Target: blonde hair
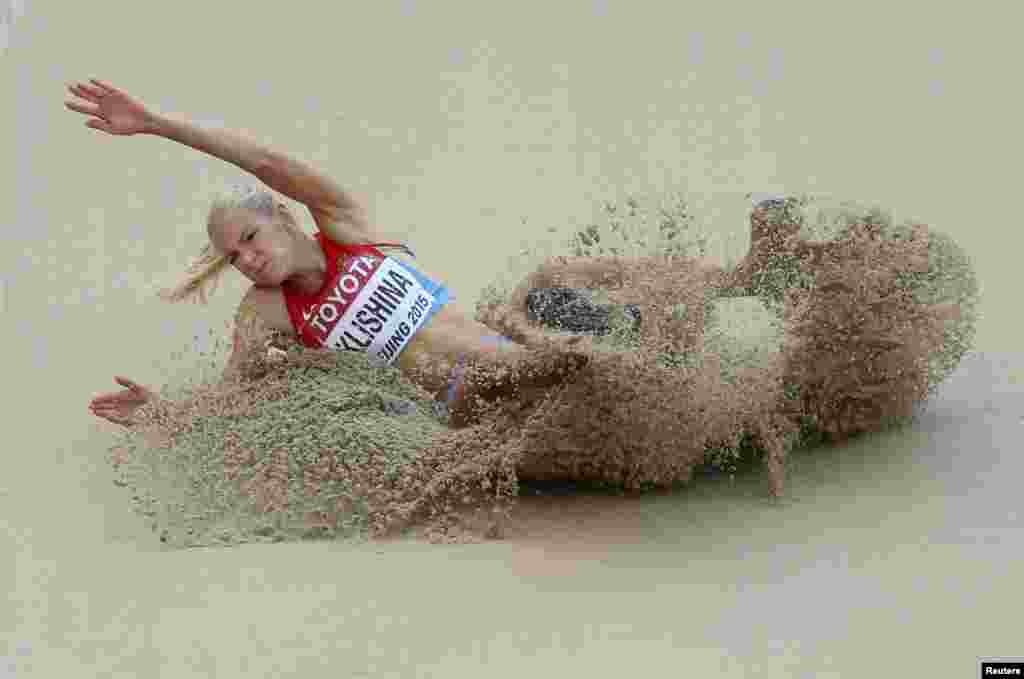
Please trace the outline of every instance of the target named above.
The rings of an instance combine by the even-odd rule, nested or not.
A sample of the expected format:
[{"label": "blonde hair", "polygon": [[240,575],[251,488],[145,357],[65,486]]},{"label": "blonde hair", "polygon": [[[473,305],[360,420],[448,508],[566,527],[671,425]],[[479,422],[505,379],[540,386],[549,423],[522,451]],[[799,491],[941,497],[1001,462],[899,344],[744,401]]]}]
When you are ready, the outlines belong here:
[{"label": "blonde hair", "polygon": [[[172,287],[161,290],[157,295],[165,301],[173,303],[188,301],[206,304],[209,296],[215,291],[224,273],[231,265],[229,257],[217,251],[212,242],[207,242],[199,254],[188,267],[184,276]],[[230,212],[238,210],[250,210],[273,219],[276,208],[287,209],[283,202],[278,201],[272,193],[254,184],[235,184],[217,192],[212,201],[207,217],[207,228],[208,232],[221,223]]]}]

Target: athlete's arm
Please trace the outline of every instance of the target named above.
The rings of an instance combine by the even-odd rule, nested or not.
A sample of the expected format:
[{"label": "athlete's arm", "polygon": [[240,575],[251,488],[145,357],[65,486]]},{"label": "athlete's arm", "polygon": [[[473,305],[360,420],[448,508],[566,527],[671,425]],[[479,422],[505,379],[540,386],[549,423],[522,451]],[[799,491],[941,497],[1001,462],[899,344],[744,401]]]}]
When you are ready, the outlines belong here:
[{"label": "athlete's arm", "polygon": [[335,242],[353,244],[370,243],[381,239],[369,222],[362,205],[330,177],[301,160],[274,149],[269,149],[267,162],[261,169],[258,177],[271,188],[307,206],[319,229]]},{"label": "athlete's arm", "polygon": [[68,85],[68,90],[78,98],[64,102],[66,107],[87,116],[86,125],[90,128],[116,136],[147,134],[167,138],[231,163],[261,179],[261,175],[268,166],[272,153],[269,147],[240,132],[213,126],[198,125],[179,114],[163,114],[151,110],[140,101],[105,81],[91,79],[89,83],[79,82]]},{"label": "athlete's arm", "polygon": [[261,143],[242,132],[212,125],[206,125],[190,120],[181,114],[150,113],[143,133],[161,137],[180,143],[235,165],[262,180],[261,174],[266,166],[269,155],[269,147]]},{"label": "athlete's arm", "polygon": [[240,303],[235,319],[232,352],[227,362],[223,375],[224,381],[233,381],[258,377],[265,373],[270,361],[280,357],[283,352],[270,345],[275,335],[274,328],[259,316],[256,310],[256,299],[259,293],[257,288],[252,287]]},{"label": "athlete's arm", "polygon": [[214,125],[202,125],[179,114],[167,114],[151,111],[142,102],[104,81],[93,79],[88,83],[70,84],[67,89],[79,99],[66,101],[65,105],[70,109],[89,116],[86,126],[113,135],[149,134],[175,141],[232,164],[250,173],[271,188],[307,206],[321,230],[334,241],[344,243],[364,243],[379,239],[368,224],[360,204],[332,180],[307,164],[256,140],[242,132]]},{"label": "athlete's arm", "polygon": [[378,239],[371,228],[361,205],[332,179],[301,160],[293,157],[280,150],[262,144],[240,132],[227,129],[201,126],[180,116],[156,115],[152,124],[151,133],[176,141],[231,163],[249,172],[272,189],[307,206],[320,230],[337,243],[367,243]]}]

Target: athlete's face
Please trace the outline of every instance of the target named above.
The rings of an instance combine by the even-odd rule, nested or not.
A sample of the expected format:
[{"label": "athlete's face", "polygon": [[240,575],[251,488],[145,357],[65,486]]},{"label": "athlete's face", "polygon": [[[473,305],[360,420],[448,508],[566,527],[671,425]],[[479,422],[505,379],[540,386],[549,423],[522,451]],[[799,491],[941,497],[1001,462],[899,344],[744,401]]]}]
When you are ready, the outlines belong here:
[{"label": "athlete's face", "polygon": [[231,212],[221,223],[210,229],[211,241],[219,252],[227,255],[232,265],[257,286],[272,287],[280,285],[291,273],[294,245],[294,240],[283,224],[253,211],[244,209]]}]

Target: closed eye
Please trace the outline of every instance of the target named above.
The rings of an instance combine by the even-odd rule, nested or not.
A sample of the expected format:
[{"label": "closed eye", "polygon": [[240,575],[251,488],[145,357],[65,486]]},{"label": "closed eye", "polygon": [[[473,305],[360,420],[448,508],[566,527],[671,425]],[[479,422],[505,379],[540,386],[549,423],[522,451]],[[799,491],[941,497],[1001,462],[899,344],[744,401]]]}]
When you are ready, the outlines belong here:
[{"label": "closed eye", "polygon": [[[247,233],[241,240],[246,241],[252,240],[257,230],[254,230]],[[237,258],[237,252],[230,256],[229,263],[233,266],[235,265]]]}]

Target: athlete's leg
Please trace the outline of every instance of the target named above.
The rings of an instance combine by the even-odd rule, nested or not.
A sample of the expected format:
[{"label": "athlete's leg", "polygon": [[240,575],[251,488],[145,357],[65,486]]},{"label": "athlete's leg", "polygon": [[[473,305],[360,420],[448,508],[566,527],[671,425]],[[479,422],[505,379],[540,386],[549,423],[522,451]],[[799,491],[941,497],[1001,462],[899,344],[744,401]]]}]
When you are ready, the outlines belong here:
[{"label": "athlete's leg", "polygon": [[487,343],[501,347],[501,351],[480,353],[469,359],[461,357],[453,369],[445,396],[451,425],[459,428],[474,421],[479,415],[479,401],[488,402],[505,399],[522,399],[528,394],[535,395],[560,384],[586,365],[588,359],[581,354],[568,351],[557,354],[535,352],[502,336],[484,338]]}]

